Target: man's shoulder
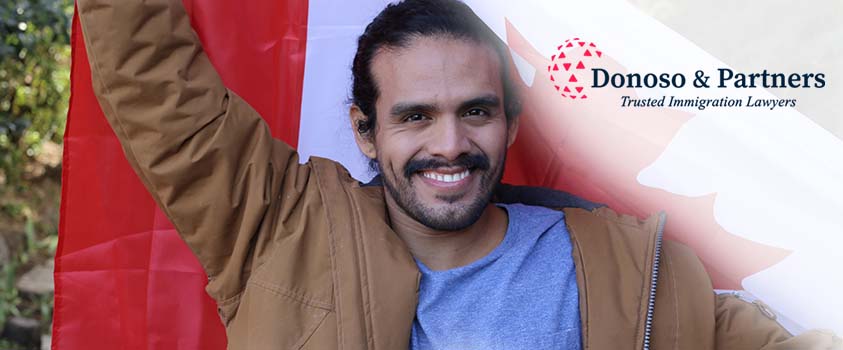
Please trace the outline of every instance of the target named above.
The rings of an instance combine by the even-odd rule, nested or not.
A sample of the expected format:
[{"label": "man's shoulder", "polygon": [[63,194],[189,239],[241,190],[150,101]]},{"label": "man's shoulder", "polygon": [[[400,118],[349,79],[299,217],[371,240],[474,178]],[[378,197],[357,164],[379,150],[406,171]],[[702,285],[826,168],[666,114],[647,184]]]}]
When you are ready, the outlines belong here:
[{"label": "man's shoulder", "polygon": [[708,279],[701,262],[693,250],[689,247],[680,242],[662,239],[666,217],[664,213],[658,213],[643,219],[629,215],[620,214],[607,207],[602,207],[592,210],[587,210],[579,208],[567,208],[563,210],[566,214],[566,219],[573,241],[583,250],[583,254],[606,254],[599,252],[624,250],[624,254],[630,254],[630,258],[645,266],[655,259],[656,250],[659,250],[661,265],[674,264],[673,268],[689,272],[708,283]]}]

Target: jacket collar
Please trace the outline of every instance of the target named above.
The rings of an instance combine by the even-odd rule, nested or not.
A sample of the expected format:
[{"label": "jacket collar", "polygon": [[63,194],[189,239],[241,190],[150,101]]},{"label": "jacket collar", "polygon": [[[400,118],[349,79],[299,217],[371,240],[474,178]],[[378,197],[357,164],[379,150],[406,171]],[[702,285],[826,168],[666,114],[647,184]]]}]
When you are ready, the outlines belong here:
[{"label": "jacket collar", "polygon": [[603,208],[591,212],[580,209],[565,209],[566,221],[574,248],[572,253],[575,264],[579,291],[583,349],[596,349],[647,348],[650,336],[648,323],[652,320],[652,306],[654,302],[657,261],[660,242],[659,230],[662,219],[657,215],[643,221],[631,217],[618,215],[608,209]]},{"label": "jacket collar", "polygon": [[383,198],[383,190],[381,186],[362,186],[356,189],[361,195],[354,199],[360,202],[355,208],[368,208],[355,214],[359,219],[359,227],[363,231],[360,236],[364,270],[360,272],[367,280],[363,287],[364,299],[369,302],[365,307],[372,349],[399,349],[407,347],[418,301],[417,297],[421,275],[410,252],[404,243],[389,226],[387,210]]}]

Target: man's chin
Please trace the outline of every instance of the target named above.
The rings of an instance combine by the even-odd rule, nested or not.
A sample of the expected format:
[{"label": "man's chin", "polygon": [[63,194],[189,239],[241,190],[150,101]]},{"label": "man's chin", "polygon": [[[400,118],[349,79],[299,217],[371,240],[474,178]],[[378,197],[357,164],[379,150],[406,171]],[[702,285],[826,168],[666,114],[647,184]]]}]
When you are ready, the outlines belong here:
[{"label": "man's chin", "polygon": [[467,211],[466,208],[461,208],[451,211],[438,211],[432,216],[430,212],[419,215],[414,215],[415,219],[425,226],[438,231],[457,231],[465,229],[476,223],[482,214],[483,210],[475,211]]},{"label": "man's chin", "polygon": [[468,228],[480,219],[491,197],[491,192],[487,193],[483,188],[482,172],[472,173],[465,183],[449,186],[429,181],[420,174],[415,175],[401,186],[395,186],[386,178],[384,182],[389,193],[398,205],[417,222],[429,228],[439,231],[456,231]]},{"label": "man's chin", "polygon": [[430,188],[427,184],[419,183],[412,187],[415,195],[425,207],[436,210],[449,211],[468,206],[478,200],[479,194],[473,183],[463,188],[440,190],[442,189]]},{"label": "man's chin", "polygon": [[464,229],[472,225],[479,220],[489,202],[477,195],[471,196],[465,194],[445,196],[441,195],[435,197],[433,201],[420,202],[421,206],[413,208],[404,208],[410,210],[411,214],[417,221],[430,228],[441,231],[455,231]]}]

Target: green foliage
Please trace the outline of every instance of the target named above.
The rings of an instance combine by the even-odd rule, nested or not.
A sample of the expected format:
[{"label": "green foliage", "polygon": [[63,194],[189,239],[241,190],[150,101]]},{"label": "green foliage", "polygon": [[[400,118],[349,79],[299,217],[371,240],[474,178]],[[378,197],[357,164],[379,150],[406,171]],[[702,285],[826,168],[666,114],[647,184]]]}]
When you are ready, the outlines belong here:
[{"label": "green foliage", "polygon": [[13,255],[12,259],[0,268],[0,331],[10,317],[28,317],[40,320],[43,329],[48,330],[52,319],[53,303],[53,295],[22,295],[17,288],[16,284],[22,267],[32,265],[33,258],[46,255],[52,257],[55,253],[57,242],[57,235],[52,234],[40,239],[36,237],[35,227],[37,223],[27,214],[24,229],[24,243],[21,251]]},{"label": "green foliage", "polygon": [[9,341],[4,339],[0,339],[0,349],[14,349],[18,347],[17,345]]},{"label": "green foliage", "polygon": [[19,305],[23,302],[18,290],[15,285],[17,274],[17,270],[19,263],[16,261],[12,261],[3,266],[0,275],[0,330],[4,326],[8,318],[22,315]]},{"label": "green foliage", "polygon": [[69,93],[69,29],[73,6],[72,0],[4,0],[0,5],[0,171],[7,184],[17,187],[21,178],[23,166],[36,155],[42,142],[49,140],[60,144],[64,131]]},{"label": "green foliage", "polygon": [[[19,291],[16,285],[21,274],[51,258],[55,252],[57,240],[53,214],[44,210],[51,203],[57,203],[59,194],[44,190],[46,181],[37,182],[28,167],[34,163],[45,142],[49,141],[60,144],[64,133],[69,96],[70,54],[70,25],[74,0],[2,0],[0,4],[0,228],[22,228],[6,230],[5,234],[14,236],[10,260],[0,268],[0,331],[9,317],[20,316],[33,318],[40,321],[43,329],[48,331],[52,315],[52,295],[28,295]],[[18,348],[6,339],[0,339],[0,349]]]}]

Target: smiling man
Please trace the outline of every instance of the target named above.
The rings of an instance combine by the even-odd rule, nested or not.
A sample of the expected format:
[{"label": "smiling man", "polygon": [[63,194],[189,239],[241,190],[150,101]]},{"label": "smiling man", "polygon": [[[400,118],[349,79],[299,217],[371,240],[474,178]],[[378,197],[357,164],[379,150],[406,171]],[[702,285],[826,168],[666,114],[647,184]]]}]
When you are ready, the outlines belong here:
[{"label": "smiling man", "polygon": [[386,189],[385,199],[392,230],[406,243],[422,273],[417,310],[410,342],[411,349],[581,349],[576,275],[563,213],[542,207],[494,204],[491,197],[502,176],[507,150],[517,135],[517,101],[507,79],[505,47],[466,6],[455,2],[435,1],[415,1],[387,7],[371,24],[361,38],[354,64],[354,104],[350,113],[361,151],[375,163]]},{"label": "smiling man", "polygon": [[841,345],[838,338],[815,331],[791,338],[760,304],[747,303],[733,296],[715,296],[700,261],[684,246],[660,240],[665,218],[657,216],[641,221],[559,192],[500,185],[507,149],[517,136],[519,103],[510,84],[507,48],[466,5],[452,0],[408,0],[385,8],[361,35],[353,66],[353,102],[349,113],[358,145],[381,175],[366,186],[351,178],[339,163],[316,157],[301,165],[294,149],[272,137],[264,121],[246,102],[225,87],[202,49],[180,0],[78,0],[78,9],[98,100],[133,168],[210,276],[207,291],[217,301],[231,349],[623,349],[627,348],[736,349],[826,349]]}]

